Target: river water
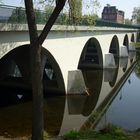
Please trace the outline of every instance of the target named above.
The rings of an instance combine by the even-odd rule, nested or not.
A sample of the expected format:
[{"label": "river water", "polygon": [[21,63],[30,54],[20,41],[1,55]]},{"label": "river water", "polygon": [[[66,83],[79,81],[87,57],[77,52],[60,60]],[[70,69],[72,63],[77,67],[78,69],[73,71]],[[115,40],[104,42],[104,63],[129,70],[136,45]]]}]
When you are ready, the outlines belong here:
[{"label": "river water", "polygon": [[[140,128],[140,112],[139,108],[140,104],[139,100],[140,98],[140,84],[139,63],[135,64],[135,60],[123,58],[119,60],[119,67],[112,69],[98,70],[94,70],[82,71],[85,83],[88,88],[89,95],[81,94],[83,95],[74,95],[54,97],[46,97],[44,100],[44,128],[47,135],[51,136],[55,136],[62,135],[69,131],[73,129],[81,130],[92,129],[100,129],[109,123],[117,125],[122,127],[128,130],[135,130]],[[0,89],[0,136],[7,137],[21,138],[22,137],[31,137],[32,117],[32,107],[31,94],[30,92],[26,92],[20,89],[13,90],[9,90],[2,87]]]},{"label": "river water", "polygon": [[97,127],[99,129],[101,129],[108,124],[113,124],[121,127],[127,130],[135,131],[140,128],[140,108],[139,110],[140,104],[140,77],[135,73],[136,69],[134,69],[134,70],[128,78],[124,85],[123,86],[120,90],[118,94],[109,107],[100,121]]}]

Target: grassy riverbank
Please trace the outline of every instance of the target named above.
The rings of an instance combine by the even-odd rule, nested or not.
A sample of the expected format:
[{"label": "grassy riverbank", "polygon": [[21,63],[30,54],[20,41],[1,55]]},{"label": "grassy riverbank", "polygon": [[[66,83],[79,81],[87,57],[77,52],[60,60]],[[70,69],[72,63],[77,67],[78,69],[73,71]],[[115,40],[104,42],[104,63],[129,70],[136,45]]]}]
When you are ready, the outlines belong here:
[{"label": "grassy riverbank", "polygon": [[137,48],[140,48],[140,42],[137,42],[135,43],[132,44]]},{"label": "grassy riverbank", "polygon": [[73,130],[63,136],[64,140],[140,140],[140,131],[135,132],[131,132],[125,131],[122,129],[116,126],[112,125],[108,125],[107,127],[97,132],[92,130],[80,131],[80,132]]},{"label": "grassy riverbank", "polygon": [[[48,137],[47,133],[45,131],[44,134],[44,140],[140,140],[140,129],[139,129],[136,131],[135,132],[125,131],[121,128],[110,124],[108,124],[105,128],[99,131],[98,132],[90,129],[88,130],[82,130],[80,131],[72,130],[64,135],[65,136],[57,137]],[[9,137],[9,139],[7,136],[7,138],[0,136],[0,140],[31,140],[31,138],[27,137],[23,137],[13,138]]]}]

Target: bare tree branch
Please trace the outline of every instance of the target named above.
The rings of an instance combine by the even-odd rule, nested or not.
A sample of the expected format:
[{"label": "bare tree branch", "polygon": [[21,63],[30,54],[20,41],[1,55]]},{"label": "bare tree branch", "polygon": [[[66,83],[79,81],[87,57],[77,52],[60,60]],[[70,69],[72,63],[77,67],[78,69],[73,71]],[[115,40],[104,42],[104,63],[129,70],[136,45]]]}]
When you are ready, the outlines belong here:
[{"label": "bare tree branch", "polygon": [[65,4],[66,0],[56,0],[56,6],[48,21],[45,26],[37,41],[40,45],[42,45],[47,36],[55,22],[58,16],[63,8]]}]

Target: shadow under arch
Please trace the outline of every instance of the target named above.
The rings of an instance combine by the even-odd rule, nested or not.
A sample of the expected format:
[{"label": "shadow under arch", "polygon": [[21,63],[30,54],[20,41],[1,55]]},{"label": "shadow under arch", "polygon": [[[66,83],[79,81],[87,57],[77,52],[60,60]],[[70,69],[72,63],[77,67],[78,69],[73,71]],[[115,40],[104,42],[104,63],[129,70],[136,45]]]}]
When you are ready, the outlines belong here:
[{"label": "shadow under arch", "polygon": [[[47,57],[45,66],[44,71],[43,80],[44,78],[44,87],[45,85],[47,86],[51,80],[53,82],[49,84],[50,88],[50,91],[53,91],[53,85],[57,85],[55,89],[54,87],[54,92],[58,94],[60,93],[61,94],[65,94],[65,90],[64,81],[61,70],[58,64],[55,59],[52,55],[47,49],[43,48],[42,49],[42,53],[46,55]],[[47,87],[48,89],[49,91],[49,87]]]},{"label": "shadow under arch", "polygon": [[[1,80],[2,79],[6,79],[5,78],[10,75],[10,82],[11,80],[11,76],[13,81],[14,80],[15,85],[12,85],[16,87],[16,86],[20,86],[20,88],[31,89],[31,85],[30,78],[31,74],[30,73],[30,62],[29,55],[30,45],[22,45],[24,46],[20,46],[14,49],[4,56],[0,61],[0,67],[5,70],[7,71],[4,74],[1,69],[0,72],[0,77],[2,76]],[[46,60],[48,61],[45,66],[44,69],[49,65],[50,66],[53,73],[51,73],[54,77],[56,79],[46,79],[50,73],[44,74],[43,77],[43,82],[45,91],[54,92],[58,92],[62,94],[64,94],[65,90],[64,86],[64,82],[61,71],[58,64],[54,58],[46,49],[42,48],[42,52],[43,56],[47,56],[44,58],[48,58]],[[20,74],[20,75],[21,76],[17,75],[16,70],[17,69]],[[47,82],[49,86],[44,85],[46,84]],[[3,82],[2,80],[1,83]],[[16,81],[15,79],[16,77]],[[9,82],[8,80],[7,82]]]},{"label": "shadow under arch", "polygon": [[123,41],[123,45],[127,47],[127,52],[129,50],[128,46],[129,48],[129,42],[128,35],[126,34]]},{"label": "shadow under arch", "polygon": [[135,38],[133,33],[131,36],[131,42],[135,42]]},{"label": "shadow under arch", "polygon": [[97,39],[93,37],[94,38],[90,38],[85,45],[81,54],[79,62],[78,69],[102,69],[103,67],[103,56],[102,52],[101,47],[98,40]]},{"label": "shadow under arch", "polygon": [[115,35],[112,39],[110,46],[109,53],[112,53],[114,56],[116,66],[120,65],[119,64],[119,58],[118,60],[119,54],[119,44],[118,37]]},{"label": "shadow under arch", "polygon": [[[29,83],[30,75],[29,67],[30,65],[29,58],[29,54],[28,47],[29,49],[28,45],[22,45],[24,46],[20,46],[16,48],[15,48],[9,52],[4,56],[0,59],[0,68],[1,66],[0,73],[0,78],[1,80],[6,78],[7,76],[16,77],[22,77],[22,80],[27,83]],[[16,73],[20,73],[19,75]]]}]

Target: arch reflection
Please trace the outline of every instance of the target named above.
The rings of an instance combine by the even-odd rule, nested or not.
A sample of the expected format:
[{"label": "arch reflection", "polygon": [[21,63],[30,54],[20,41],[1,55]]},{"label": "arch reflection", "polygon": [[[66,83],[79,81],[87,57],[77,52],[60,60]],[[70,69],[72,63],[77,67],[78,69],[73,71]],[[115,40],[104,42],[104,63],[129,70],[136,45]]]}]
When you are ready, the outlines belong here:
[{"label": "arch reflection", "polygon": [[125,72],[127,68],[128,62],[128,58],[120,58],[120,68],[122,68],[123,72]]},{"label": "arch reflection", "polygon": [[102,88],[103,74],[103,70],[83,70],[82,73],[85,83],[87,95],[86,96],[84,95],[68,97],[67,99],[68,103],[68,109],[70,114],[81,114],[85,116],[88,116],[94,109],[98,100],[100,94],[101,86]]},{"label": "arch reflection", "polygon": [[[2,136],[6,138],[10,138],[21,139],[25,136],[28,140],[31,136],[32,126],[32,105],[31,96],[29,97],[27,96],[31,95],[31,93],[27,93],[24,91],[20,91],[13,90],[11,94],[11,90],[1,90],[1,87],[0,89],[0,136]],[[63,120],[65,104],[65,97],[50,97],[44,100],[44,129],[48,136],[55,136],[59,135],[59,134]],[[20,93],[23,93],[22,96],[18,96],[22,94]],[[11,95],[11,96],[8,95],[12,94]]]},{"label": "arch reflection", "polygon": [[117,68],[113,69],[114,73],[113,78],[111,81],[109,81],[110,86],[113,87],[115,85],[117,78],[118,74],[119,66],[120,61],[119,58],[117,58],[115,59],[116,63],[116,67]]},{"label": "arch reflection", "polygon": [[134,51],[130,51],[129,54],[130,63],[132,63],[136,55],[136,52]]},{"label": "arch reflection", "polygon": [[31,136],[32,120],[32,114],[31,116],[32,108],[32,101],[31,103],[32,96],[31,92],[25,92],[24,90],[18,89],[14,89],[12,90],[8,88],[2,87],[0,87],[0,136],[2,136],[6,138],[15,138],[20,139],[21,137],[25,137],[29,138]]},{"label": "arch reflection", "polygon": [[115,67],[117,68],[107,69],[105,69],[104,72],[104,80],[105,82],[109,82],[109,85],[112,87],[114,87],[115,83],[116,83],[118,74],[119,66]]},{"label": "arch reflection", "polygon": [[55,136],[59,135],[61,128],[63,120],[65,105],[65,103],[66,97],[53,97],[51,98],[46,98],[44,104],[44,128],[46,132],[49,136]]},{"label": "arch reflection", "polygon": [[103,70],[100,70],[96,71],[82,71],[85,82],[89,95],[89,97],[88,95],[85,101],[84,106],[82,113],[84,116],[88,116],[90,113],[91,115],[91,113],[95,107],[99,97],[102,85],[103,79]]}]

